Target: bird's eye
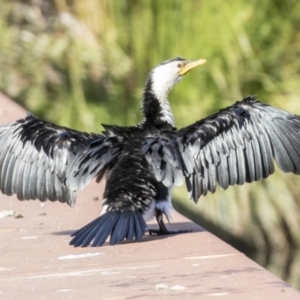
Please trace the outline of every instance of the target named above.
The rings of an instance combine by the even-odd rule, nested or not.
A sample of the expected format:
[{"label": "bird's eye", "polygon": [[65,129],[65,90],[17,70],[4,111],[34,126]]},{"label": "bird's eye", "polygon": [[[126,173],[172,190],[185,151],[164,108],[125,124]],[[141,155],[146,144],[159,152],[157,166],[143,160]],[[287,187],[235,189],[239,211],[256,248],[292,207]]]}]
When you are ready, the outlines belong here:
[{"label": "bird's eye", "polygon": [[178,63],[177,66],[179,68],[182,66],[181,63]]}]

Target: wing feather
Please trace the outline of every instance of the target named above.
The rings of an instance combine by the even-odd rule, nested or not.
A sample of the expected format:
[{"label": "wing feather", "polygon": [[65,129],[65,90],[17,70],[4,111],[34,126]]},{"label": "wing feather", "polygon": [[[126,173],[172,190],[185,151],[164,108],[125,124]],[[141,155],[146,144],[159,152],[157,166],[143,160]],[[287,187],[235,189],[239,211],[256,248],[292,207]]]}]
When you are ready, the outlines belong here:
[{"label": "wing feather", "polygon": [[[157,180],[162,181],[167,172],[167,179],[172,178],[169,174],[177,172],[176,179],[181,176],[185,177],[188,192],[196,203],[201,195],[205,195],[208,191],[215,192],[218,183],[224,190],[230,186],[236,184],[242,185],[246,182],[252,182],[266,178],[274,172],[274,160],[282,171],[300,174],[300,116],[260,103],[253,97],[249,96],[214,115],[179,130],[173,135],[161,135],[155,138],[155,147],[153,147],[153,136],[151,142],[146,139],[143,151],[147,161],[153,168]],[[168,180],[162,183],[169,186],[175,183],[173,175],[173,183]],[[155,149],[160,149],[160,155],[153,156]],[[177,153],[175,159],[171,162],[172,153]]]},{"label": "wing feather", "polygon": [[[0,188],[2,192],[8,195],[17,194],[18,199],[38,199],[42,201],[47,200],[65,202],[72,206],[75,204],[77,190],[81,189],[108,166],[119,154],[122,149],[120,141],[117,137],[113,136],[109,137],[102,135],[85,133],[58,126],[41,120],[29,114],[28,116],[11,124],[5,125],[0,127]],[[85,169],[89,172],[83,173]]]}]

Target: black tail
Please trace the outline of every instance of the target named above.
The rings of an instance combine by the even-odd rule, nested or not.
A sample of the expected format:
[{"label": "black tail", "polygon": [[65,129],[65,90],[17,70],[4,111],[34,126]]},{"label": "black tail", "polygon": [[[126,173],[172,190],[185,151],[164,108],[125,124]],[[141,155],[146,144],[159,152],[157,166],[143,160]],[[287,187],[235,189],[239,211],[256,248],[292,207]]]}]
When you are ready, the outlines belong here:
[{"label": "black tail", "polygon": [[70,235],[74,238],[70,241],[70,245],[85,247],[89,245],[92,241],[92,247],[102,246],[110,234],[110,244],[113,245],[122,242],[126,237],[126,240],[132,240],[135,236],[136,241],[140,241],[147,230],[147,226],[141,214],[138,212],[128,211],[130,212],[107,212],[96,219],[82,228]]}]

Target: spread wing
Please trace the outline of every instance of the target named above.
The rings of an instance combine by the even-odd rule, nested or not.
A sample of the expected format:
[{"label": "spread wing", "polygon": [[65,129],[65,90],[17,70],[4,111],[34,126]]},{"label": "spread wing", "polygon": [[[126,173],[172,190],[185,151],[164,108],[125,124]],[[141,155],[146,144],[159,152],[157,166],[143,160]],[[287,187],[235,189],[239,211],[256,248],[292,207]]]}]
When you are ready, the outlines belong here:
[{"label": "spread wing", "polygon": [[[154,144],[147,140],[144,147],[147,160],[152,165],[156,178],[167,185],[170,181],[176,183],[174,174],[178,174],[180,169],[185,178],[188,190],[192,198],[197,201],[201,195],[206,195],[208,191],[215,192],[218,183],[225,190],[231,185],[237,184],[241,185],[247,182],[257,181],[267,177],[274,172],[274,159],[282,171],[300,174],[300,117],[282,110],[260,103],[253,97],[248,97],[243,100],[223,110],[216,114],[195,123],[178,131],[174,137],[168,140],[167,147],[159,137]],[[165,153],[165,148],[172,148],[171,155]],[[163,179],[166,175],[169,179],[166,183]]]},{"label": "spread wing", "polygon": [[75,204],[77,190],[82,188],[95,177],[101,177],[110,163],[114,160],[120,151],[118,137],[107,137],[103,135],[91,134],[81,132],[58,126],[41,120],[29,114],[26,118],[17,121],[0,127],[0,188],[3,193],[8,195],[17,194],[18,199],[22,200],[37,199],[43,201],[47,200],[65,202],[72,206]]}]

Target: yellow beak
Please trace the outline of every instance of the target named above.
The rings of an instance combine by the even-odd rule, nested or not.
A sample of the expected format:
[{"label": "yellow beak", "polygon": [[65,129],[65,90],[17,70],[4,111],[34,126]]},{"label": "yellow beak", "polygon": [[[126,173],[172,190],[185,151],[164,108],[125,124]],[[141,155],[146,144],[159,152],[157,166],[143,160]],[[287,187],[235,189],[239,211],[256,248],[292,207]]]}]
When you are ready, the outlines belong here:
[{"label": "yellow beak", "polygon": [[179,71],[178,70],[178,74],[181,76],[184,75],[194,68],[205,63],[207,61],[204,59],[199,59],[199,60],[187,62],[183,67],[181,67]]}]

